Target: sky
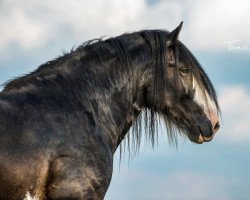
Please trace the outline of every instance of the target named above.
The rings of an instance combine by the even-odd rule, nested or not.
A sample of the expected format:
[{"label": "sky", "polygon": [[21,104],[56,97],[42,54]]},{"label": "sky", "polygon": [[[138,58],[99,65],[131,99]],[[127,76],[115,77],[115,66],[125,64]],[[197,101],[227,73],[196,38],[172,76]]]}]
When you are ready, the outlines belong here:
[{"label": "sky", "polygon": [[41,64],[56,57],[87,40],[103,36],[108,37],[144,29],[166,29],[172,31],[181,21],[185,21],[179,38],[194,54],[210,77],[217,91],[222,112],[222,122],[220,130],[211,142],[200,145],[192,143],[187,138],[180,138],[177,148],[169,145],[165,131],[160,132],[158,146],[153,149],[144,142],[138,155],[129,159],[126,155],[119,165],[119,151],[115,155],[113,176],[105,200],[160,200],[164,199],[179,200],[185,199],[194,200],[250,200],[250,77],[250,28],[249,24],[250,16],[250,0],[185,0],[108,0],[52,0],[48,1],[40,0],[33,1],[17,0],[0,0],[0,84],[10,79],[22,75],[35,69]]}]

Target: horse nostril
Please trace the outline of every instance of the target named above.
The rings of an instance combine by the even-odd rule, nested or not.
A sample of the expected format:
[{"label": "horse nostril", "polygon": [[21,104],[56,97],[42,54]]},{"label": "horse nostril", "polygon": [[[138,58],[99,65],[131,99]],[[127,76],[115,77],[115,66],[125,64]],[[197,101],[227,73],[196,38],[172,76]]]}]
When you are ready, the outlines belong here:
[{"label": "horse nostril", "polygon": [[219,130],[220,126],[219,122],[217,122],[214,127],[213,130],[215,132],[217,132]]}]

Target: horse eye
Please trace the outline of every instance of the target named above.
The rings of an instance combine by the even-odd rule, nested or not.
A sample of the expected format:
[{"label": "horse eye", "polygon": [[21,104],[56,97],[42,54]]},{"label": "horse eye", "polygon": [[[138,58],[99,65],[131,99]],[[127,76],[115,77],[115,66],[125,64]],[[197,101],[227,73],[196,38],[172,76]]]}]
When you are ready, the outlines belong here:
[{"label": "horse eye", "polygon": [[185,74],[188,74],[189,72],[189,68],[185,67],[183,68],[178,69],[181,70],[179,71]]}]

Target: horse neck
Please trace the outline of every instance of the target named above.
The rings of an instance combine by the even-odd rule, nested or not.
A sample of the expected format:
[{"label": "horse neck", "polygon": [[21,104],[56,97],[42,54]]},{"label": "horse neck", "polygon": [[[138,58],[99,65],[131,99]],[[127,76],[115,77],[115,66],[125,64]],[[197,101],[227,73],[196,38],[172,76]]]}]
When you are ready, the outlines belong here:
[{"label": "horse neck", "polygon": [[[101,67],[97,66],[93,73],[89,72],[88,76],[93,75],[94,77],[89,87],[93,87],[93,84],[98,87],[87,93],[90,100],[91,110],[95,113],[96,119],[105,131],[104,131],[110,147],[113,152],[119,145],[141,111],[144,103],[144,86],[146,81],[150,81],[150,76],[148,76],[150,69],[148,66],[151,61],[149,58],[144,58],[146,52],[142,51],[141,52],[131,56],[131,66],[129,66],[117,59],[117,55],[111,55],[109,60],[103,62]],[[133,52],[138,46],[132,43],[128,48],[129,52]],[[104,71],[109,73],[105,74]]]}]

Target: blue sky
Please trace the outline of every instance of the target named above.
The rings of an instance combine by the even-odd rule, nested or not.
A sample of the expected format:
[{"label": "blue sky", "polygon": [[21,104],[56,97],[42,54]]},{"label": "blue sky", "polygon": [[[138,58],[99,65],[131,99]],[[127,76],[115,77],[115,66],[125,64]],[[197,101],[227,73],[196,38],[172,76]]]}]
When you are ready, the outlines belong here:
[{"label": "blue sky", "polygon": [[[122,33],[145,29],[161,28],[171,30],[184,20],[183,28],[180,35],[180,40],[189,47],[208,73],[217,91],[222,111],[223,120],[221,129],[212,141],[201,145],[197,145],[184,138],[180,139],[178,149],[169,145],[167,141],[166,133],[161,133],[158,146],[154,150],[143,144],[138,156],[129,160],[125,157],[120,166],[118,152],[115,157],[113,178],[105,200],[147,200],[151,199],[158,200],[166,199],[179,200],[185,199],[196,200],[218,199],[223,200],[245,200],[250,199],[250,144],[250,46],[250,29],[249,25],[250,13],[250,2],[246,0],[215,0],[207,1],[189,0],[185,1],[175,0],[108,0],[104,1],[100,0],[84,1],[68,0],[55,0],[47,1],[39,0],[30,2],[22,0],[1,0],[0,8],[0,84],[11,78],[24,74],[33,70],[43,63],[60,55],[62,51],[69,51],[73,46],[77,46],[86,40],[105,35],[114,36]],[[229,52],[227,41],[236,41],[235,45],[249,48],[243,52]]]}]

